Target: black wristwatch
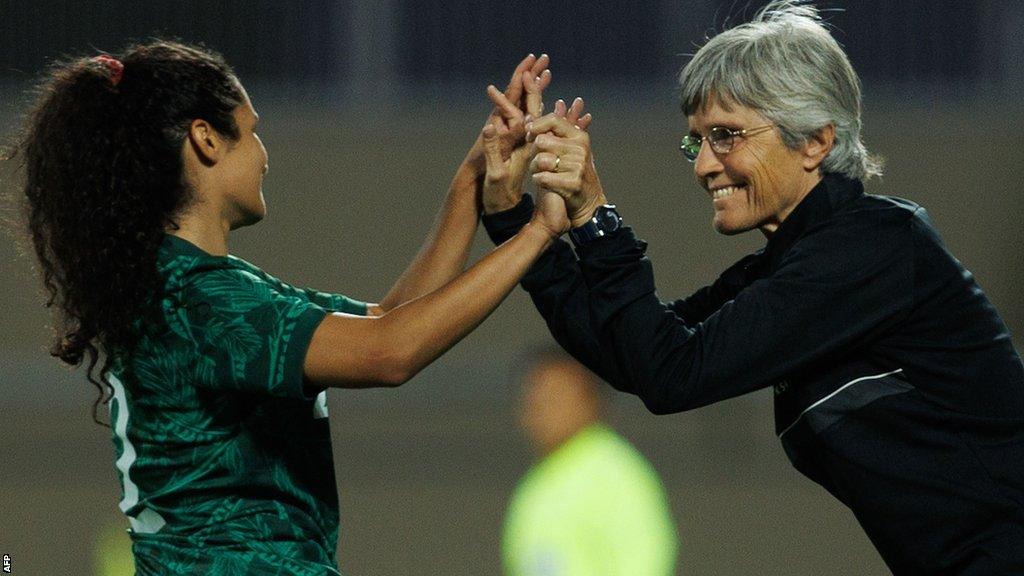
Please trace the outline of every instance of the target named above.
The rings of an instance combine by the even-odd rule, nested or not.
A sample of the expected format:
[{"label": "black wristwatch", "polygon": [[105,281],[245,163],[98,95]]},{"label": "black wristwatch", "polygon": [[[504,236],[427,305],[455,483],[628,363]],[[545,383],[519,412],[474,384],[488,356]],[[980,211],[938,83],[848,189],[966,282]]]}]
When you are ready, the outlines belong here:
[{"label": "black wristwatch", "polygon": [[584,225],[569,230],[569,235],[574,245],[578,247],[588,244],[597,238],[616,231],[622,227],[622,219],[613,204],[606,204],[598,207],[590,220]]}]

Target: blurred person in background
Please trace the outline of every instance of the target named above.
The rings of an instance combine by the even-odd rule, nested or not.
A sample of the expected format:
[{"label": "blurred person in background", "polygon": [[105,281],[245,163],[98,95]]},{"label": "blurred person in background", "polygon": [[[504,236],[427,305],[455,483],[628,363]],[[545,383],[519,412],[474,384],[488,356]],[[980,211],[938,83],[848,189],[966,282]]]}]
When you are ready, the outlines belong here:
[{"label": "blurred person in background", "polygon": [[[124,494],[119,506],[128,518],[137,574],[337,574],[338,502],[327,417],[326,388],[398,387],[471,331],[499,304],[538,255],[568,224],[564,204],[556,195],[514,239],[463,271],[477,223],[481,189],[491,186],[485,166],[501,168],[503,158],[529,163],[522,121],[525,107],[539,116],[541,92],[550,80],[547,56],[524,58],[504,93],[488,88],[507,108],[493,112],[457,172],[433,228],[418,256],[378,304],[290,285],[229,254],[229,232],[262,221],[267,209],[262,187],[269,157],[257,134],[258,115],[237,77],[219,55],[203,48],[162,40],[128,48],[121,54],[75,59],[52,67],[11,157],[21,159],[28,226],[50,300],[59,313],[53,355],[71,366],[87,362],[87,376],[109,404],[117,467]],[[345,256],[325,255],[324,266],[337,266]]]},{"label": "blurred person in background", "polygon": [[93,576],[134,576],[136,572],[130,537],[126,532],[122,524],[118,522],[105,525],[97,535],[93,547]]},{"label": "blurred person in background", "polygon": [[[723,235],[758,230],[768,239],[765,247],[728,268],[715,282],[686,298],[664,303],[656,293],[652,266],[640,241],[609,202],[594,167],[589,134],[553,114],[528,123],[528,138],[536,144],[532,179],[543,190],[560,194],[567,204],[575,253],[567,242],[556,241],[522,281],[558,343],[617,389],[638,395],[652,413],[665,414],[689,410],[766,387],[774,387],[776,432],[793,465],[849,507],[888,566],[897,574],[1024,574],[1024,369],[1004,323],[969,271],[947,250],[924,209],[908,200],[866,194],[861,181],[881,172],[861,140],[861,100],[858,76],[812,5],[798,0],[775,0],[748,22],[715,35],[699,49],[681,73],[682,104],[689,128],[681,146],[713,208],[713,227]],[[503,243],[531,217],[533,203],[525,196],[484,217],[494,241]]]},{"label": "blurred person in background", "polygon": [[560,350],[549,350],[531,356],[522,382],[521,399],[517,414],[520,425],[539,458],[516,487],[509,505],[503,536],[503,560],[507,576],[670,576],[676,572],[677,536],[664,489],[653,467],[632,445],[600,420],[604,409],[603,387],[594,374]]}]

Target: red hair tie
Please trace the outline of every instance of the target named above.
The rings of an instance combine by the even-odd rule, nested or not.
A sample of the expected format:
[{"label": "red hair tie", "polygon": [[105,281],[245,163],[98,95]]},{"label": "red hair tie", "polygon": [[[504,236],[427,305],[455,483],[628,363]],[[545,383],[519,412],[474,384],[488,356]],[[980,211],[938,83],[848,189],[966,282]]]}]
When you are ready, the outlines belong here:
[{"label": "red hair tie", "polygon": [[117,86],[121,81],[123,74],[124,66],[122,62],[115,58],[105,54],[101,54],[93,58],[93,60],[106,66],[110,72],[110,80],[113,86]]}]

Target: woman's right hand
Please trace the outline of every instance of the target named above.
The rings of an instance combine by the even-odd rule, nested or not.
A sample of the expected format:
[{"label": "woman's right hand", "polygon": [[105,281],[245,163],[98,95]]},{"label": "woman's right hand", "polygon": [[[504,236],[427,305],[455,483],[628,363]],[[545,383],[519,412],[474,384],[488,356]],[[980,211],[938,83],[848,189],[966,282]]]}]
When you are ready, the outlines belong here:
[{"label": "woman's right hand", "polygon": [[[541,190],[557,193],[566,201],[572,228],[580,226],[590,219],[598,206],[607,203],[594,163],[589,134],[569,117],[554,113],[529,122],[527,140],[533,142],[536,152],[531,164],[534,184]],[[582,107],[582,100],[577,98],[573,105]]]},{"label": "woman's right hand", "polygon": [[[511,154],[506,154],[505,149],[509,127],[500,122],[486,124],[481,134],[486,164],[482,198],[485,213],[489,214],[510,209],[516,205],[522,197],[525,178],[537,149],[532,143],[526,143],[512,150]],[[584,101],[578,97],[569,108],[561,98],[556,102],[553,116],[566,121],[585,132],[592,121],[592,115],[584,112]],[[525,73],[523,79],[527,96],[527,107],[539,114],[544,110],[540,99],[540,92],[535,85],[531,86]],[[489,95],[495,103],[497,108],[510,115],[515,107],[494,88],[489,86]],[[544,200],[545,191],[540,190],[537,199],[538,208],[547,204],[552,216],[547,223],[552,225],[559,224],[557,203],[550,204]]]}]

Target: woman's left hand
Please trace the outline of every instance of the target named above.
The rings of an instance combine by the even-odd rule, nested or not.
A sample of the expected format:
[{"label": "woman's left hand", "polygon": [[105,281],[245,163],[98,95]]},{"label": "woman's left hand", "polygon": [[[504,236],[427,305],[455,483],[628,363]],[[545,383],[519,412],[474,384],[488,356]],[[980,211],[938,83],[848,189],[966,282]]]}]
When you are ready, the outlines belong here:
[{"label": "woman's left hand", "polygon": [[[482,199],[485,213],[490,214],[512,208],[520,201],[523,191],[525,177],[536,152],[535,146],[527,142],[513,150],[506,158],[503,147],[504,135],[511,129],[504,124],[496,123],[485,127],[482,138],[485,147],[486,167]],[[565,120],[583,131],[588,128],[592,120],[591,113],[584,114],[584,102],[578,97],[569,109],[561,99],[556,102],[553,116]],[[527,105],[536,111],[540,111],[539,92],[532,90],[527,84]],[[491,94],[499,108],[507,111],[512,105],[499,94]],[[538,207],[544,205],[546,192],[540,189],[537,200]],[[537,94],[537,98],[531,102],[531,94]],[[564,203],[559,199],[558,204]]]},{"label": "woman's left hand", "polygon": [[[518,64],[504,92],[491,85],[487,86],[487,94],[495,105],[484,124],[494,124],[509,129],[501,135],[503,156],[507,159],[513,149],[523,144],[525,135],[524,118],[533,109],[542,108],[541,95],[551,79],[551,73],[548,69],[550,60],[546,53],[537,58],[531,53]],[[479,175],[483,175],[485,168],[483,140],[478,137],[463,163],[468,165]],[[496,99],[494,95],[499,95],[501,100]]]},{"label": "woman's left hand", "polygon": [[[542,91],[551,83],[551,70],[544,69],[538,76],[534,74],[540,64],[547,65],[547,56],[543,55],[533,69],[521,73],[519,95],[526,94],[520,103],[509,97],[509,89],[504,94],[491,84],[487,89],[487,94],[495,105],[495,110],[488,119],[487,125],[492,125],[497,133],[500,156],[506,167],[501,186],[495,186],[494,178],[484,178],[493,185],[485,185],[481,200],[484,213],[489,214],[509,209],[516,205],[521,199],[526,172],[533,155],[533,147],[525,141],[525,124],[527,119],[540,116],[543,112]],[[486,164],[489,173],[491,164]]]}]

